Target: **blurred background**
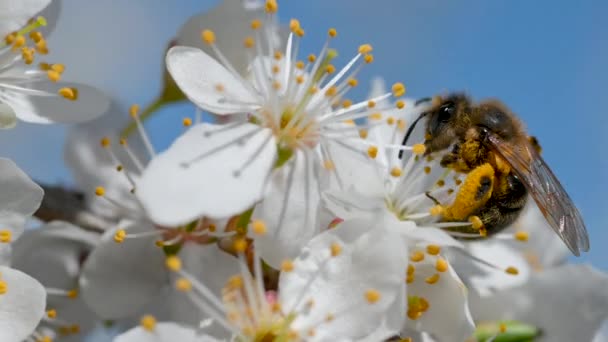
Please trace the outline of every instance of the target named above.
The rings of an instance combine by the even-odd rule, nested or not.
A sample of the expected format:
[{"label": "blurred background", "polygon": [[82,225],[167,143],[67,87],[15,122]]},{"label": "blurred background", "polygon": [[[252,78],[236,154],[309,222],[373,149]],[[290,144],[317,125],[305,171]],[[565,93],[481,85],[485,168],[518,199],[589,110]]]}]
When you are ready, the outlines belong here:
[{"label": "blurred background", "polygon": [[[544,157],[573,198],[586,220],[592,243],[591,251],[573,262],[589,262],[608,272],[608,255],[602,244],[608,242],[607,218],[602,212],[608,208],[608,161],[603,148],[607,142],[608,121],[603,98],[608,76],[608,26],[605,18],[608,2],[591,0],[583,2],[551,1],[415,0],[311,0],[305,1],[279,0],[281,20],[286,23],[293,17],[299,18],[307,32],[300,50],[304,54],[318,52],[330,27],[338,28],[339,35],[333,44],[341,53],[336,65],[341,66],[349,60],[362,42],[374,45],[375,62],[362,72],[359,84],[351,98],[356,99],[366,95],[368,82],[375,76],[383,76],[388,84],[398,81],[405,82],[410,97],[423,97],[450,90],[464,90],[475,98],[497,97],[504,101],[526,122],[529,132],[539,138],[544,150]],[[216,6],[218,0],[132,0],[62,0],[62,11],[58,24],[49,41],[51,52],[49,61],[67,64],[65,79],[88,83],[102,89],[127,107],[130,103],[148,104],[161,89],[162,63],[166,46],[189,17]],[[20,123],[16,129],[0,133],[0,155],[12,158],[35,179],[49,183],[71,185],[70,175],[63,163],[62,152],[66,126],[39,126]],[[146,124],[158,149],[163,149],[182,131],[181,118],[193,115],[194,107],[184,103],[167,107]]]}]

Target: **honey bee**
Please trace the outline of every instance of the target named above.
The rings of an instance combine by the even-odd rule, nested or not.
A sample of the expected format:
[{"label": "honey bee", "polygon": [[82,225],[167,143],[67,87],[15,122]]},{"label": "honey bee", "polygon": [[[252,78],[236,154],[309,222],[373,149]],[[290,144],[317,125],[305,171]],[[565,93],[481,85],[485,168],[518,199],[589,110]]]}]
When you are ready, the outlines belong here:
[{"label": "honey bee", "polygon": [[[496,100],[489,100],[474,104],[465,94],[451,94],[444,98],[436,97],[430,109],[420,114],[408,130],[403,141],[404,146],[420,118],[427,118],[425,129],[425,156],[435,152],[444,152],[440,162],[442,166],[467,175],[454,201],[461,204],[457,206],[448,207],[442,214],[442,221],[461,221],[472,217],[476,219],[487,234],[493,234],[505,228],[515,221],[525,206],[528,194],[533,198],[549,224],[574,254],[579,256],[581,251],[589,251],[589,241],[585,225],[579,212],[562,186],[540,155],[540,147],[535,138],[528,136],[520,120],[503,104]],[[465,192],[462,187],[468,188]]]}]

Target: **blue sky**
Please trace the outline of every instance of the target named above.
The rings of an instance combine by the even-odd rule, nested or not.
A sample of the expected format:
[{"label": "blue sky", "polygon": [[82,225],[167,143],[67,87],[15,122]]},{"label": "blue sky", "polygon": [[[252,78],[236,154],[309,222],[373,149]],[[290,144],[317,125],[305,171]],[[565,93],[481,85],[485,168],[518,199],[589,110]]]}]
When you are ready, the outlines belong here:
[{"label": "blue sky", "polygon": [[[302,52],[315,52],[320,48],[329,27],[337,27],[339,34],[334,45],[341,53],[339,64],[346,61],[361,43],[371,43],[374,47],[375,62],[359,77],[361,86],[375,76],[382,76],[389,82],[404,81],[410,96],[421,97],[451,90],[465,90],[475,98],[498,97],[508,104],[526,123],[530,133],[539,137],[544,149],[544,157],[572,196],[585,217],[591,235],[592,251],[576,261],[586,261],[608,271],[608,257],[601,244],[608,242],[607,218],[602,215],[608,204],[607,160],[603,148],[608,140],[604,132],[608,129],[602,91],[608,78],[608,27],[602,15],[608,11],[608,3],[601,1],[559,1],[407,0],[309,0],[305,1],[279,0],[281,19],[286,23],[292,16],[300,19],[307,33],[301,48]],[[92,84],[108,92],[124,103],[147,103],[159,92],[163,52],[166,44],[188,17],[212,7],[217,1],[193,0],[168,1],[162,0],[63,0],[63,14],[50,41],[53,62],[64,62],[67,66],[66,78]],[[17,129],[0,133],[0,155],[9,156],[35,178],[43,181],[70,184],[70,176],[63,163],[61,154],[65,127],[52,127],[21,124]],[[184,103],[162,111],[149,125],[159,148],[165,147],[181,130],[180,119],[192,113],[192,107]],[[359,86],[353,98],[366,95],[366,87]]]}]

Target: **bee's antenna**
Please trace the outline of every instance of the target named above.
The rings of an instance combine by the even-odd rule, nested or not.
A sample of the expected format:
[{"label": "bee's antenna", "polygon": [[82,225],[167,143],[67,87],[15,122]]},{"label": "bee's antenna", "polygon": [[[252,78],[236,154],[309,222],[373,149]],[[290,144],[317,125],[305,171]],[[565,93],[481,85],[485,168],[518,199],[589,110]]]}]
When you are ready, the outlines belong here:
[{"label": "bee's antenna", "polygon": [[423,103],[432,101],[433,99],[430,97],[427,97],[420,99],[415,102],[414,105],[415,106],[417,106]]},{"label": "bee's antenna", "polygon": [[[404,138],[402,142],[402,145],[405,146],[407,142],[415,127],[419,120],[426,116],[430,112],[424,112],[419,115],[419,116],[412,124],[408,129]],[[400,150],[398,155],[399,159],[402,159],[404,150]]]}]

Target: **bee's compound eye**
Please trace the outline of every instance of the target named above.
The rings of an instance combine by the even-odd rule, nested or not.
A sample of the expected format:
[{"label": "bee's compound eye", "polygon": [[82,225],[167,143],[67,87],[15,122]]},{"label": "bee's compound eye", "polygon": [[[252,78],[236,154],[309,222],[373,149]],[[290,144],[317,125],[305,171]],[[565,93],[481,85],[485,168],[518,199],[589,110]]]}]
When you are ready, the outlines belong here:
[{"label": "bee's compound eye", "polygon": [[438,113],[438,118],[440,122],[445,122],[449,121],[451,117],[454,113],[456,108],[455,107],[454,103],[450,102],[447,102],[440,107]]}]

